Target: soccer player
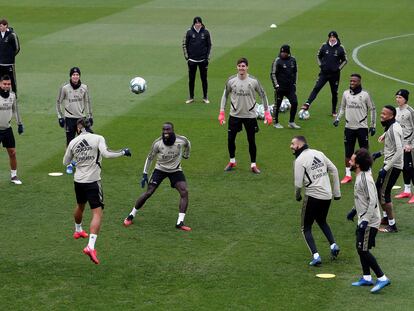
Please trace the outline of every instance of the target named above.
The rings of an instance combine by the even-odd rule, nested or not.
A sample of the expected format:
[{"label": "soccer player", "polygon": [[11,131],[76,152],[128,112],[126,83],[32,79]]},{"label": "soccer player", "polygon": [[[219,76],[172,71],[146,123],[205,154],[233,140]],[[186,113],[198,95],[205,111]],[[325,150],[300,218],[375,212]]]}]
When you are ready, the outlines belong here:
[{"label": "soccer player", "polygon": [[208,85],[207,74],[211,48],[212,45],[209,31],[205,27],[200,16],[198,16],[193,18],[193,25],[187,31],[184,37],[182,45],[184,56],[188,66],[189,80],[188,87],[189,85],[189,97],[186,101],[186,104],[190,104],[194,102],[194,92],[196,72],[198,67],[202,83],[203,95],[203,102],[207,104],[210,103],[208,96]]},{"label": "soccer player", "polygon": [[289,128],[297,129],[301,128],[294,122],[297,110],[298,102],[296,93],[297,71],[296,59],[290,54],[290,46],[285,44],[281,46],[279,56],[273,61],[270,76],[274,89],[275,103],[275,107],[273,111],[274,123],[274,127],[279,129],[284,127],[279,122],[279,111],[283,98],[285,97],[290,101],[291,105],[289,122],[288,124]]},{"label": "soccer player", "polygon": [[376,258],[368,251],[375,246],[375,239],[381,220],[375,183],[373,179],[370,171],[373,161],[369,152],[365,149],[360,149],[352,155],[350,160],[351,170],[355,172],[356,178],[354,189],[354,208],[347,214],[347,219],[353,221],[355,215],[358,214],[358,223],[356,233],[356,246],[362,268],[363,276],[356,282],[352,283],[353,286],[369,286],[373,285],[370,269],[373,270],[377,278],[376,284],[371,290],[372,293],[376,293],[386,286],[390,285],[390,281],[385,275],[378,264]]},{"label": "soccer player", "polygon": [[10,77],[12,89],[17,98],[16,74],[15,73],[15,58],[20,50],[20,46],[17,34],[14,32],[13,28],[9,27],[7,19],[2,19],[0,22],[0,36],[1,34],[0,43],[0,77],[6,75]]},{"label": "soccer player", "polygon": [[[79,118],[87,117],[91,127],[93,124],[92,111],[88,88],[88,86],[80,81],[81,71],[77,66],[70,69],[69,74],[70,78],[69,82],[63,84],[60,89],[56,103],[57,116],[60,127],[65,128],[66,134],[66,146],[68,146],[71,140],[76,136],[77,130],[77,122]],[[73,174],[74,164],[70,162],[65,171],[69,174]]]},{"label": "soccer player", "polygon": [[0,78],[0,142],[7,151],[9,158],[10,165],[11,171],[11,183],[18,185],[22,184],[21,180],[17,176],[17,164],[16,155],[15,140],[11,126],[10,122],[13,116],[14,116],[18,125],[18,134],[21,135],[24,130],[22,122],[20,116],[19,112],[15,93],[11,89],[12,84],[11,79],[8,75],[5,75]]},{"label": "soccer player", "polygon": [[[176,189],[180,193],[179,212],[177,221],[175,227],[180,230],[191,231],[190,227],[184,225],[184,221],[188,205],[188,192],[186,179],[182,170],[181,163],[182,158],[188,159],[190,155],[191,145],[189,140],[184,136],[176,135],[174,131],[174,125],[170,122],[164,122],[162,129],[162,135],[153,142],[150,152],[147,157],[144,167],[141,183],[143,189],[147,183],[147,189],[137,200],[134,207],[128,216],[124,220],[124,226],[128,227],[132,224],[137,212],[154,193],[165,178],[169,178],[171,187]],[[148,180],[148,172],[155,157],[156,159],[155,168],[149,181]]]},{"label": "soccer player", "polygon": [[392,105],[387,105],[383,107],[380,115],[381,123],[385,129],[385,133],[381,137],[384,143],[384,147],[383,151],[377,152],[372,155],[374,160],[384,155],[384,164],[378,174],[376,185],[381,206],[383,210],[383,218],[380,224],[389,225],[379,231],[389,233],[397,232],[397,229],[391,196],[391,191],[396,182],[397,181],[403,167],[403,132],[401,126],[396,120],[396,110]]},{"label": "soccer player", "polygon": [[101,168],[102,156],[106,158],[115,158],[123,156],[132,156],[130,151],[127,147],[119,151],[111,151],[107,146],[104,137],[93,133],[91,129],[90,121],[86,118],[82,118],[77,121],[77,127],[78,136],[73,139],[69,144],[63,159],[63,164],[67,165],[75,160],[77,164],[77,168],[74,175],[74,185],[77,203],[74,211],[75,229],[73,236],[76,239],[83,238],[87,238],[88,234],[82,229],[82,220],[86,202],[89,202],[92,213],[92,219],[90,225],[89,241],[87,246],[83,249],[83,253],[89,256],[95,264],[100,264],[95,247],[95,243],[100,230],[104,207],[103,196],[103,191],[101,183]]},{"label": "soccer player", "polygon": [[301,202],[302,198],[301,192],[303,187],[305,196],[303,202],[301,221],[301,227],[305,240],[312,255],[312,259],[309,263],[310,266],[316,266],[322,263],[321,257],[318,252],[312,233],[312,226],[315,220],[330,244],[331,259],[335,259],[338,256],[340,249],[336,243],[330,227],[327,222],[327,216],[331,202],[332,196],[332,191],[329,174],[333,175],[333,194],[335,200],[339,200],[341,196],[338,172],[335,166],[322,152],[309,148],[305,137],[301,136],[296,136],[292,139],[290,147],[296,159],[294,163],[294,173],[296,200]]},{"label": "soccer player", "polygon": [[220,112],[218,118],[220,125],[225,124],[225,110],[228,96],[230,95],[231,106],[230,111],[230,116],[228,122],[228,148],[230,160],[224,170],[229,171],[233,170],[237,164],[235,156],[236,145],[235,144],[237,133],[241,131],[243,126],[245,128],[249,145],[249,150],[251,162],[251,171],[255,174],[260,174],[260,171],[256,164],[256,154],[257,152],[255,140],[255,136],[259,129],[257,122],[255,109],[256,101],[256,92],[260,96],[265,112],[265,123],[271,125],[273,120],[268,108],[268,102],[266,94],[258,79],[248,74],[248,60],[245,58],[240,58],[237,62],[237,69],[238,73],[228,78],[221,101]]},{"label": "soccer player", "polygon": [[408,105],[409,91],[405,89],[400,89],[396,94],[397,111],[396,120],[401,125],[403,133],[403,152],[404,164],[403,169],[404,191],[394,197],[398,199],[405,198],[409,198],[411,199],[407,202],[411,204],[414,203],[414,195],[411,197],[411,182],[414,182],[413,152],[414,140],[414,109]]},{"label": "soccer player", "polygon": [[[350,165],[349,161],[355,149],[356,140],[358,140],[359,147],[362,148],[368,149],[369,145],[368,138],[368,131],[371,136],[375,135],[376,129],[376,115],[375,106],[368,92],[361,87],[361,76],[356,73],[350,75],[350,88],[344,91],[339,112],[337,117],[333,123],[334,126],[337,127],[342,116],[345,115],[344,143],[345,147],[345,164],[346,172],[345,177],[341,180],[341,184],[350,183],[352,180]],[[368,127],[368,113],[370,116],[369,130]]]},{"label": "soccer player", "polygon": [[332,116],[336,117],[336,110],[338,99],[338,90],[340,79],[340,72],[347,63],[347,57],[345,49],[343,47],[336,31],[330,31],[328,35],[328,39],[326,43],[322,44],[317,54],[317,61],[320,68],[320,72],[318,78],[314,87],[306,102],[301,109],[308,110],[313,101],[315,100],[319,92],[327,82],[329,82],[332,96]]}]

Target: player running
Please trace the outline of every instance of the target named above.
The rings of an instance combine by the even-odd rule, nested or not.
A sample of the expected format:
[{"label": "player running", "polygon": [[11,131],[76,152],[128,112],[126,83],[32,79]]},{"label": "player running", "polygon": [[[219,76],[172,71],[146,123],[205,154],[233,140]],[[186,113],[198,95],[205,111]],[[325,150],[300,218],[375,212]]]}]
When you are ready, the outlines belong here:
[{"label": "player running", "polygon": [[[179,211],[176,228],[186,231],[191,231],[190,227],[184,225],[184,221],[188,205],[188,193],[186,180],[181,167],[181,158],[188,159],[190,155],[191,145],[189,140],[183,136],[175,134],[172,122],[164,122],[162,129],[162,135],[153,142],[150,152],[147,157],[144,167],[141,183],[141,187],[144,188],[146,183],[148,185],[147,189],[137,200],[134,207],[128,216],[124,221],[124,226],[128,227],[132,224],[137,212],[154,193],[163,180],[168,177],[172,188],[176,188],[180,195]],[[155,168],[149,182],[148,179],[148,172],[155,157],[156,159]]]}]

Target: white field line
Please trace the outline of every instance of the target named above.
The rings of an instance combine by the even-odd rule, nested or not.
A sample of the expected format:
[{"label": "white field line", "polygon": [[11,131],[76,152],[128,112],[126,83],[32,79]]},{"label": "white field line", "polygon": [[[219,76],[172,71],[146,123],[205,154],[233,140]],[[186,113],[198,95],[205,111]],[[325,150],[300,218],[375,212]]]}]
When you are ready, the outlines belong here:
[{"label": "white field line", "polygon": [[406,34],[397,36],[389,37],[369,42],[361,45],[355,48],[352,53],[352,57],[356,64],[363,68],[364,69],[370,72],[383,77],[389,79],[406,84],[414,86],[414,83],[396,78],[379,72],[372,69],[363,64],[358,58],[358,54],[359,50],[367,46],[378,43],[384,41],[413,36],[414,36],[414,32],[410,34]]}]

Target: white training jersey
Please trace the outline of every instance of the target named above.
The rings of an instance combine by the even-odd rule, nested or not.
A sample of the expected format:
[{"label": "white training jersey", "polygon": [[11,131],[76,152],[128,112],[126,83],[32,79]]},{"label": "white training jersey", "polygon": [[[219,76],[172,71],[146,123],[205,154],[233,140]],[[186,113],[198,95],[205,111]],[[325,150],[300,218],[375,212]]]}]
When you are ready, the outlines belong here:
[{"label": "white training jersey", "polygon": [[338,172],[334,164],[320,151],[312,149],[305,149],[296,159],[294,163],[295,189],[296,193],[300,192],[303,186],[305,190],[305,195],[318,199],[324,200],[328,200],[332,199],[332,190],[329,176],[329,172],[333,177],[333,193],[334,197],[339,197],[341,196]]},{"label": "white training jersey", "polygon": [[[78,119],[83,117],[92,118],[92,111],[90,99],[87,85],[82,83],[80,87],[76,89],[73,88],[69,81],[68,83],[63,84],[59,91],[58,97],[56,103],[56,107],[58,118],[74,118]],[[62,111],[62,106],[63,104],[64,111]]]},{"label": "white training jersey", "polygon": [[400,125],[402,129],[403,133],[403,146],[408,145],[409,145],[414,148],[414,109],[411,107],[407,105],[403,105],[402,107],[397,107],[396,109],[397,113],[396,116],[396,120]]},{"label": "white training jersey", "polygon": [[14,92],[10,91],[9,96],[8,98],[4,98],[0,95],[0,130],[5,130],[9,128],[11,126],[10,123],[13,116],[13,114],[15,118],[18,125],[22,123],[19,112],[16,97]]},{"label": "white training jersey", "polygon": [[152,162],[155,157],[156,159],[155,169],[162,171],[170,173],[180,171],[182,171],[181,160],[184,156],[185,159],[189,158],[191,149],[191,144],[189,140],[184,136],[176,135],[176,139],[173,145],[169,146],[165,145],[161,137],[157,138],[153,143],[150,151],[147,157],[144,167],[143,173],[148,174]]},{"label": "white training jersey", "polygon": [[265,111],[268,111],[268,100],[265,92],[259,81],[253,76],[249,75],[244,79],[240,79],[238,75],[233,75],[227,80],[221,101],[220,110],[224,111],[226,106],[228,96],[230,95],[230,115],[234,117],[243,118],[256,118],[256,113],[255,109],[256,101],[256,93],[258,93],[261,99]]},{"label": "white training jersey", "polygon": [[379,228],[381,220],[380,210],[378,202],[378,196],[376,186],[372,176],[371,172],[367,172],[361,171],[356,177],[354,188],[354,208],[356,209],[358,217],[358,225],[363,221],[367,221],[369,227]]},{"label": "white training jersey", "polygon": [[101,168],[102,156],[106,158],[114,158],[123,156],[122,151],[112,151],[108,149],[104,137],[102,136],[84,131],[70,142],[67,148],[63,159],[63,163],[65,166],[71,163],[71,161],[76,161],[76,169],[74,175],[74,181],[80,183],[90,183],[101,180]]},{"label": "white training jersey", "polygon": [[345,127],[351,129],[368,128],[368,114],[370,119],[369,127],[375,128],[376,124],[376,111],[374,103],[371,98],[369,94],[366,90],[363,90],[357,94],[353,94],[349,88],[343,94],[339,112],[336,120],[340,120],[343,115],[345,115]]},{"label": "white training jersey", "polygon": [[384,153],[384,164],[385,164],[384,168],[387,172],[393,167],[399,169],[403,169],[403,132],[401,127],[398,122],[394,122],[388,129],[385,133],[384,146],[383,155]]}]

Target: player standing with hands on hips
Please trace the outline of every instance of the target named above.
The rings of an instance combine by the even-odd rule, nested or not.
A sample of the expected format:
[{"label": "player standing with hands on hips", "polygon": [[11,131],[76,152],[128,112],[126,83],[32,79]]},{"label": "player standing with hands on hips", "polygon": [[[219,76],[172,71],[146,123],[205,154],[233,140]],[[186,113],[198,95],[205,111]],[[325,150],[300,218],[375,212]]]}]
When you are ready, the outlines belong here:
[{"label": "player standing with hands on hips", "polygon": [[101,181],[101,167],[102,157],[109,158],[115,158],[123,156],[132,156],[130,151],[127,147],[119,151],[111,151],[107,146],[104,137],[93,133],[91,129],[90,121],[86,118],[82,118],[77,120],[77,128],[78,136],[73,139],[69,144],[63,159],[63,164],[67,165],[75,160],[77,164],[77,168],[74,175],[74,185],[77,203],[74,211],[75,229],[73,236],[76,239],[89,237],[88,235],[82,228],[82,220],[86,202],[89,202],[92,213],[92,219],[90,225],[89,241],[87,246],[83,249],[83,253],[89,256],[95,264],[99,264],[95,247],[95,243],[100,230],[104,207],[103,196],[103,191]]},{"label": "player standing with hands on hips", "polygon": [[10,165],[11,171],[11,183],[18,185],[22,184],[21,180],[17,176],[17,164],[16,155],[15,140],[10,122],[14,114],[14,116],[18,125],[18,134],[21,135],[24,130],[22,122],[20,116],[19,112],[15,93],[11,89],[11,78],[7,75],[5,75],[0,78],[0,142],[7,151],[9,158]]},{"label": "player standing with hands on hips", "polygon": [[294,163],[294,179],[296,200],[301,202],[302,198],[301,192],[304,187],[304,195],[301,219],[301,227],[304,238],[312,255],[312,259],[309,263],[310,266],[316,266],[322,263],[321,257],[318,252],[312,233],[312,226],[315,220],[330,244],[330,249],[332,260],[338,256],[340,249],[336,243],[330,227],[326,221],[332,197],[332,189],[329,174],[333,175],[333,195],[335,200],[339,200],[341,196],[338,172],[335,166],[322,152],[309,148],[305,137],[301,136],[296,136],[292,139],[290,147],[296,159]]},{"label": "player standing with hands on hips", "polygon": [[[128,216],[124,220],[124,226],[127,227],[132,224],[137,212],[154,193],[165,178],[169,178],[171,187],[176,189],[180,193],[179,212],[175,228],[185,231],[191,231],[190,227],[184,225],[184,221],[188,205],[188,192],[186,180],[181,167],[181,158],[188,159],[190,155],[191,147],[190,141],[184,136],[176,135],[174,131],[174,125],[170,122],[164,122],[162,129],[162,135],[153,142],[150,152],[147,157],[144,168],[141,183],[143,189],[147,183],[147,189],[137,200],[134,207]],[[149,182],[148,179],[148,172],[155,157],[156,159],[155,168]]]},{"label": "player standing with hands on hips", "polygon": [[352,283],[352,286],[369,286],[373,285],[370,269],[372,269],[376,275],[377,279],[377,284],[371,289],[371,293],[375,293],[391,283],[382,271],[375,257],[368,251],[375,246],[375,238],[379,228],[381,219],[378,203],[378,198],[375,184],[370,171],[373,161],[369,152],[365,149],[360,149],[352,155],[350,160],[351,170],[355,172],[356,178],[354,189],[354,208],[347,214],[347,219],[353,221],[355,215],[358,215],[358,223],[356,233],[356,246],[362,268],[363,276],[356,282]]},{"label": "player standing with hands on hips", "polygon": [[265,112],[265,123],[271,125],[273,120],[268,108],[268,102],[266,94],[258,79],[248,74],[248,60],[245,58],[240,58],[237,62],[237,69],[238,73],[228,78],[221,101],[220,112],[218,118],[220,125],[225,124],[225,110],[228,97],[230,94],[230,116],[228,122],[228,148],[230,161],[224,170],[229,171],[233,170],[237,164],[235,156],[236,147],[235,142],[237,133],[241,131],[243,126],[245,128],[249,145],[249,150],[251,162],[251,171],[255,174],[260,174],[260,171],[256,164],[256,156],[257,152],[255,140],[255,136],[259,129],[257,122],[255,109],[256,101],[256,93],[260,96]]},{"label": "player standing with hands on hips", "polygon": [[[92,110],[91,105],[88,88],[86,84],[82,83],[80,79],[81,73],[80,69],[76,67],[71,68],[69,73],[70,79],[68,83],[65,83],[61,86],[56,103],[57,116],[60,127],[65,128],[66,134],[66,146],[68,146],[70,142],[77,134],[77,119],[86,117],[88,119],[90,126],[93,126]],[[66,171],[69,175],[73,173],[74,163],[70,163],[67,167]],[[63,110],[61,109],[63,104]]]}]

